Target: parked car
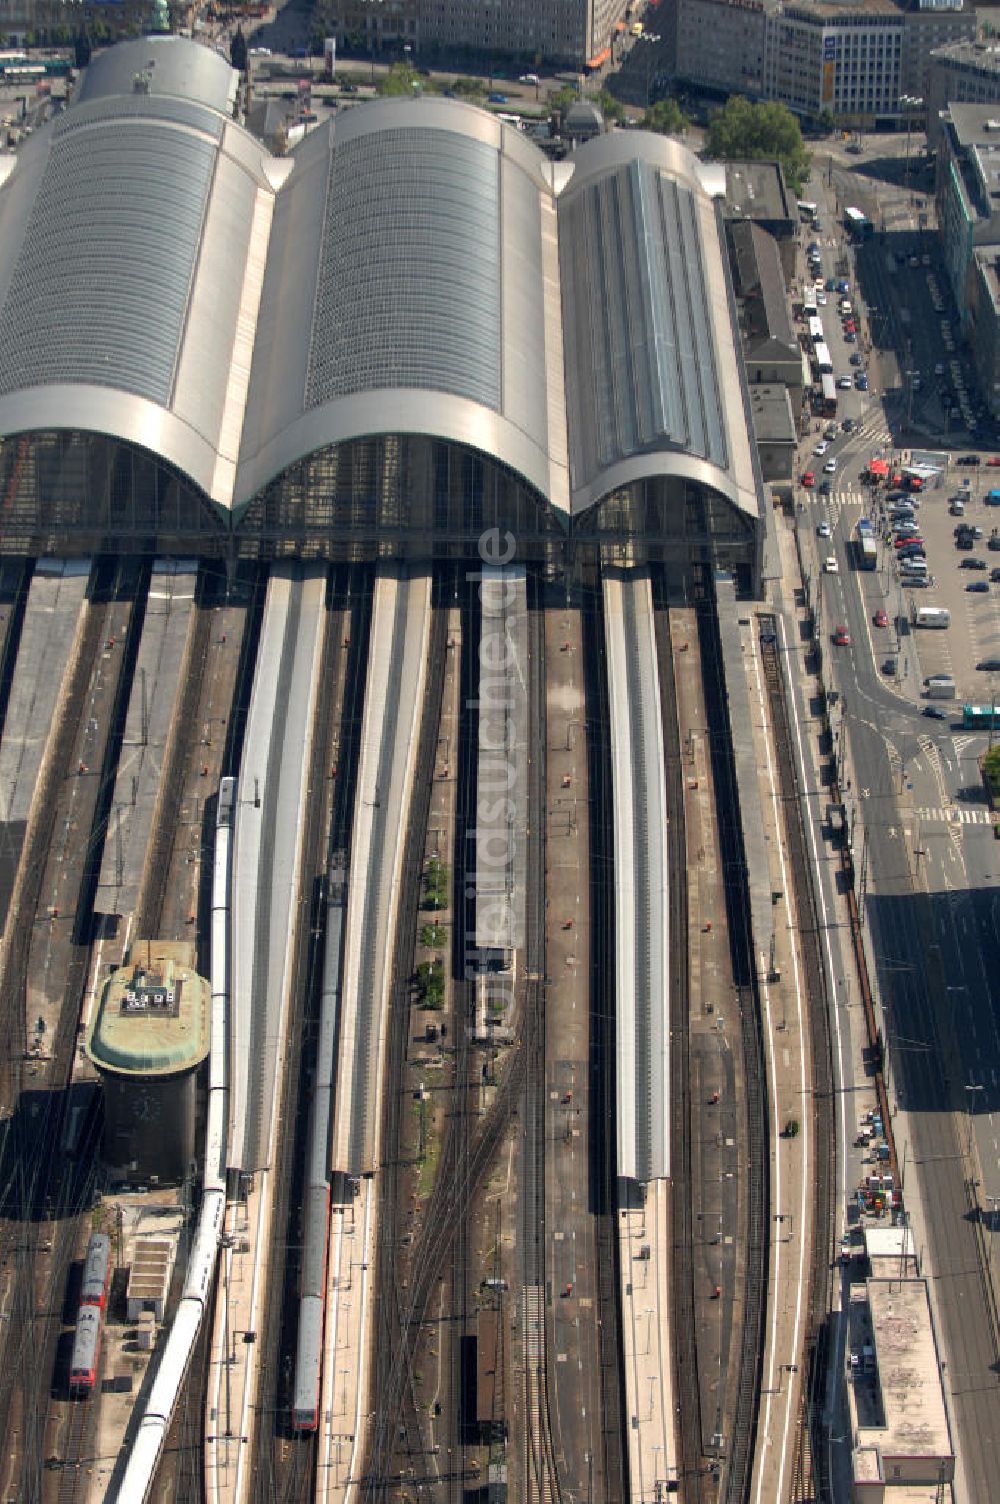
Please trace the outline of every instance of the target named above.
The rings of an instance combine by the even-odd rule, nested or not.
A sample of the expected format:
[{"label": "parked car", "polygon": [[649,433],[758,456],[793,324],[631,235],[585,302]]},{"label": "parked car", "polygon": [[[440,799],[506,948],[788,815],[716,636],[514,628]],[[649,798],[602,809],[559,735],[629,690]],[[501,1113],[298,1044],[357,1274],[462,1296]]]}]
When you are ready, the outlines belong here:
[{"label": "parked car", "polygon": [[844,333],[844,339],[846,343],[856,343],[857,339],[857,336],[855,332],[849,330]]},{"label": "parked car", "polygon": [[859,373],[856,379],[856,386],[859,391],[866,392],[869,390],[869,383],[865,373]]},{"label": "parked car", "polygon": [[938,720],[946,720],[949,714],[939,706],[933,705],[926,705],[923,709],[923,716]]},{"label": "parked car", "polygon": [[852,366],[860,366],[862,363],[862,355],[856,351],[850,354],[849,361]]},{"label": "parked car", "polygon": [[880,608],[874,613],[873,619],[875,627],[886,628],[888,625],[888,617],[887,613],[884,609]]},{"label": "parked car", "polygon": [[961,561],[960,568],[967,570],[980,572],[985,571],[988,567],[987,561],[978,557],[969,557]]},{"label": "parked car", "polygon": [[956,463],[961,466],[977,466],[981,463],[980,456],[975,454],[966,454],[958,458]]},{"label": "parked car", "polygon": [[983,659],[977,662],[976,667],[977,671],[992,672],[1000,672],[1000,657],[992,656]]},{"label": "parked car", "polygon": [[973,581],[965,586],[967,593],[987,593],[989,589],[989,585],[987,581]]},{"label": "parked car", "polygon": [[837,378],[837,387],[841,390],[850,390],[852,386],[852,382],[850,377],[846,375]]}]

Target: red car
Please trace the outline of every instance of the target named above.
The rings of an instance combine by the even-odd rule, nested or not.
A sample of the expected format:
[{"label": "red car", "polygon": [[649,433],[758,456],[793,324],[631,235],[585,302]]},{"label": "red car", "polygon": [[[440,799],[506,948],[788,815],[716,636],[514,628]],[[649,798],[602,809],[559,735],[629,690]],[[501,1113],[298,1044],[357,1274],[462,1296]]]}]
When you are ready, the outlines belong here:
[{"label": "red car", "polygon": [[897,550],[909,546],[916,545],[922,548],[924,545],[924,540],[918,534],[895,539],[894,545]]},{"label": "red car", "polygon": [[856,332],[856,323],[852,320],[845,320],[844,327],[845,332]]},{"label": "red car", "polygon": [[1000,456],[993,455],[995,456],[988,457],[985,464],[990,467],[996,467],[1000,466]]},{"label": "red car", "polygon": [[840,625],[836,627],[833,636],[834,644],[838,646],[845,646],[850,645],[850,635],[846,625]]},{"label": "red car", "polygon": [[874,623],[876,627],[885,628],[888,626],[888,616],[885,610],[881,608],[874,613]]},{"label": "red car", "polygon": [[802,486],[809,489],[815,485],[815,476],[814,472],[810,470],[806,470],[802,476]]}]

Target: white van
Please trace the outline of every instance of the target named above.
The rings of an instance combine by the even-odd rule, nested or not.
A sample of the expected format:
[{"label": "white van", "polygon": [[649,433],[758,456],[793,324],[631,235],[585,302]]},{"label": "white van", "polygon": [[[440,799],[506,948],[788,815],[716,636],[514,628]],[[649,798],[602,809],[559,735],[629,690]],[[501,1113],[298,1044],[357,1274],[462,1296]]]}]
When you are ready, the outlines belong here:
[{"label": "white van", "polygon": [[950,626],[951,616],[950,610],[946,608],[928,606],[918,608],[915,613],[914,620],[915,626],[919,627],[943,629]]}]

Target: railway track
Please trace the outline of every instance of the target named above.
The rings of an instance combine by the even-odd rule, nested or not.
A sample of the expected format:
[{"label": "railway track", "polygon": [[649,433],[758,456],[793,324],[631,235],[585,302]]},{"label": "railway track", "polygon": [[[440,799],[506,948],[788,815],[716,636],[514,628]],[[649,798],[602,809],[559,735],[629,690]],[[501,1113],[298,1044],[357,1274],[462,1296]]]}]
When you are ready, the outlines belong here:
[{"label": "railway track", "polygon": [[316,1432],[301,1437],[291,1432],[289,1405],[283,1403],[293,1369],[298,1320],[298,1251],[302,1236],[300,1208],[309,1119],[309,1089],[313,1052],[303,1047],[308,1042],[315,1047],[324,958],[326,887],[333,791],[328,773],[335,736],[334,723],[343,684],[343,654],[336,651],[346,634],[347,617],[327,606],[320,659],[313,742],[307,777],[309,818],[303,842],[301,868],[308,895],[308,923],[299,922],[286,1038],[288,1042],[283,1069],[286,1079],[282,1121],[275,1152],[275,1187],[272,1223],[277,1232],[269,1260],[265,1308],[281,1317],[267,1321],[258,1348],[258,1402],[262,1419],[257,1436],[251,1495],[256,1504],[272,1504],[276,1500],[299,1504],[312,1496],[316,1451]]},{"label": "railway track", "polygon": [[812,1235],[804,1360],[803,1413],[798,1423],[793,1475],[795,1500],[802,1503],[830,1498],[831,1480],[826,1476],[825,1453],[820,1430],[827,1381],[831,1271],[835,1238],[835,1136],[832,1051],[829,1012],[831,1006],[822,954],[818,908],[806,838],[804,806],[794,756],[785,685],[778,649],[775,617],[762,613],[757,619],[760,628],[762,665],[768,696],[799,925],[799,935],[809,1016],[813,1123],[816,1155],[812,1203]]},{"label": "railway track", "polygon": [[[728,1419],[729,1433],[721,1496],[726,1504],[741,1504],[750,1497],[761,1387],[767,1306],[770,1221],[769,1144],[762,1025],[750,923],[747,863],[743,843],[738,784],[730,738],[723,729],[727,724],[726,691],[717,614],[714,601],[703,600],[698,613],[707,717],[713,730],[710,742],[733,976],[739,1004],[745,1108],[743,1127],[747,1170],[743,1178],[744,1302],[734,1400]],[[721,1470],[722,1458],[717,1458],[713,1468]]]},{"label": "railway track", "polygon": [[587,725],[588,780],[591,797],[590,830],[591,997],[590,1086],[593,1181],[598,1197],[596,1212],[598,1324],[603,1402],[600,1421],[601,1475],[607,1504],[629,1498],[627,1449],[623,1444],[627,1425],[621,1327],[619,1245],[617,1223],[618,1180],[615,1135],[616,1113],[615,971],[613,863],[613,811],[607,678],[600,668],[604,661],[604,632],[600,617],[600,589],[586,594],[583,615],[584,663]]},{"label": "railway track", "polygon": [[[105,835],[109,778],[112,785],[129,686],[142,624],[148,568],[129,560],[98,560],[91,575],[90,604],[82,626],[68,692],[45,759],[9,917],[11,940],[2,988],[0,1035],[4,1066],[3,1097],[10,1113],[0,1148],[2,1245],[13,1284],[3,1359],[11,1381],[0,1390],[0,1422],[6,1433],[16,1430],[21,1445],[7,1482],[20,1501],[42,1501],[45,1489],[43,1463],[50,1394],[61,1321],[61,1294],[76,1244],[77,1219],[89,1201],[92,1181],[87,1172],[49,1151],[59,1141],[89,964],[95,876]],[[50,1056],[34,1090],[25,1056],[27,982],[33,947],[42,937],[43,895],[52,891],[56,866],[63,893],[73,905],[70,933],[48,940],[46,955],[58,939],[67,951],[66,981]],[[123,611],[129,620],[116,671],[102,676],[99,654],[115,623],[119,632]],[[84,748],[101,759],[100,773],[82,784],[72,774]],[[52,849],[56,831],[68,829],[72,817],[86,833],[58,854]]]},{"label": "railway track", "polygon": [[547,1314],[545,1229],[546,1115],[545,916],[546,764],[545,645],[541,582],[535,572],[527,575],[528,603],[528,745],[535,750],[528,767],[528,838],[526,856],[526,897],[524,1046],[526,1063],[521,1193],[523,1264],[523,1339],[525,1370],[525,1497],[529,1504],[561,1504],[562,1496],[551,1415],[548,1358],[551,1345],[551,1324]]},{"label": "railway track", "polygon": [[660,680],[667,808],[671,813],[667,834],[668,849],[671,952],[669,982],[671,1005],[671,1304],[673,1371],[679,1472],[686,1504],[700,1504],[708,1492],[704,1451],[695,1313],[693,1248],[694,1240],[691,1153],[692,1113],[690,1075],[687,846],[684,779],[672,644],[663,575],[656,571],[653,578],[657,656]]},{"label": "railway track", "polygon": [[[420,1456],[423,1446],[413,1375],[413,1358],[424,1307],[416,1316],[414,1302],[400,1286],[397,1266],[404,1155],[401,1110],[404,1098],[413,956],[427,822],[445,674],[447,616],[439,601],[440,581],[434,581],[425,699],[420,728],[393,950],[393,974],[385,1077],[387,1086],[382,1135],[382,1162],[379,1178],[378,1243],[376,1262],[376,1320],[373,1404],[377,1418],[362,1488],[365,1500],[382,1497],[393,1481],[394,1460],[400,1450],[408,1457]],[[422,1235],[415,1251],[414,1267],[420,1268],[426,1244]],[[440,1172],[445,1173],[446,1154],[442,1156]]]}]

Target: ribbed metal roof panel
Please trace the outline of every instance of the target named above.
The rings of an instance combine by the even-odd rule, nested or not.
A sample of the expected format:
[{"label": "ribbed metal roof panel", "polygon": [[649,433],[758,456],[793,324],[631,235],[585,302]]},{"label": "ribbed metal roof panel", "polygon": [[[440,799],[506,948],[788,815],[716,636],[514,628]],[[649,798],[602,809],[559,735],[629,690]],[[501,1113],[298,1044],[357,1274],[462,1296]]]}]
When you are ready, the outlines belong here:
[{"label": "ribbed metal roof panel", "polygon": [[392,128],[334,145],[306,391],[307,409],[362,390],[382,388],[425,388],[464,396],[498,412],[501,405],[501,344],[499,158],[495,148],[454,131]]},{"label": "ribbed metal roof panel", "polygon": [[564,324],[571,384],[570,464],[573,487],[587,485],[599,471],[622,459],[665,444],[726,469],[728,457],[720,397],[717,356],[694,189],[641,160],[634,160],[584,184],[577,193],[569,192],[559,211]]},{"label": "ribbed metal roof panel", "polygon": [[0,316],[0,394],[41,384],[74,382],[118,387],[167,406],[217,151],[216,143],[190,131],[136,120],[124,131],[112,123],[67,133],[50,154]]}]

